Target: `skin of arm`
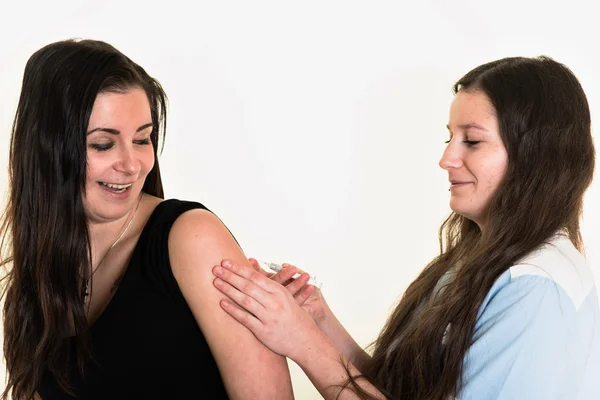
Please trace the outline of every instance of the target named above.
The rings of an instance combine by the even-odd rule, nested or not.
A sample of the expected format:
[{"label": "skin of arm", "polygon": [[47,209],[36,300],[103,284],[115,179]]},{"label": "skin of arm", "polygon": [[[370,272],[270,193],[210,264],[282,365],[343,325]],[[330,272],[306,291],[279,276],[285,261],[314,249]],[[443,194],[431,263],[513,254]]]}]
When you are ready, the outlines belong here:
[{"label": "skin of arm", "polygon": [[[349,371],[352,376],[358,376],[360,373],[353,363],[349,361],[329,339],[320,330],[313,333],[312,339],[307,340],[308,345],[298,352],[290,355],[290,358],[299,365],[323,397],[327,400],[331,399],[346,400],[355,400],[360,398],[353,391],[349,390],[342,390],[339,385],[345,383],[348,378],[348,374],[342,365],[347,365]],[[358,379],[357,384],[364,390],[373,396],[380,399],[386,398],[372,385],[365,379]]]},{"label": "skin of arm", "polygon": [[[322,396],[326,399],[350,400],[359,398],[352,390],[342,390],[339,386],[344,384],[348,377],[344,365],[347,366],[352,376],[361,375],[357,369],[319,328],[308,313],[301,308],[287,288],[240,263],[224,260],[219,267],[212,269],[217,278],[214,282],[215,286],[230,298],[221,302],[223,309],[239,322],[253,332],[258,339],[275,352],[291,359],[301,367]],[[356,381],[360,387],[378,398],[385,399],[383,395],[365,379],[360,379]],[[304,283],[309,279],[308,274],[302,274],[297,280]]]},{"label": "skin of arm", "polygon": [[169,236],[169,252],[172,270],[180,289],[205,337],[215,359],[230,399],[294,399],[288,367],[285,358],[273,352],[263,345],[251,332],[228,316],[219,306],[219,301],[226,297],[212,286],[214,277],[210,270],[224,258],[233,259],[242,265],[249,266],[249,262],[228,230],[216,216],[208,211],[196,209],[184,213],[174,223]]},{"label": "skin of arm", "polygon": [[[371,363],[371,356],[365,352],[363,348],[359,346],[337,318],[323,299],[324,308],[323,309],[323,318],[314,319],[318,327],[343,355],[360,371],[366,371]],[[322,299],[322,295],[318,289],[314,291],[319,291],[319,295]]]}]

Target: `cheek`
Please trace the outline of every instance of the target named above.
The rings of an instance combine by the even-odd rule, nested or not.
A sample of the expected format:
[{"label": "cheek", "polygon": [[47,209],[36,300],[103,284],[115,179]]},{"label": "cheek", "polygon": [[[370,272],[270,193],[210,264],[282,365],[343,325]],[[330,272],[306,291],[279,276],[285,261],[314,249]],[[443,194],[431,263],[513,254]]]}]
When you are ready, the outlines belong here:
[{"label": "cheek", "polygon": [[140,159],[142,166],[143,171],[144,169],[144,174],[148,174],[152,169],[154,165],[155,159],[153,150],[152,146],[148,146],[147,149],[144,150]]},{"label": "cheek", "polygon": [[103,173],[106,169],[110,167],[110,162],[100,157],[88,156],[86,162],[86,183],[89,184],[94,182],[99,179],[99,178]]},{"label": "cheek", "polygon": [[485,163],[481,169],[487,171],[485,181],[489,188],[493,190],[499,185],[504,176],[506,172],[507,166],[507,159],[505,154],[500,153],[494,157],[490,157],[489,161],[486,166]]}]

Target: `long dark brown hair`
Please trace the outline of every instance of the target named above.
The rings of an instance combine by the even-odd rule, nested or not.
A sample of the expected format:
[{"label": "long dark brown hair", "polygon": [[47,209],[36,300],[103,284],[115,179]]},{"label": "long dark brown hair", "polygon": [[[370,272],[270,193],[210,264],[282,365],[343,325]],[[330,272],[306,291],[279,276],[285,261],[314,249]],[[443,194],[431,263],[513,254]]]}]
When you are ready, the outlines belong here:
[{"label": "long dark brown hair", "polygon": [[163,142],[166,123],[166,96],[159,83],[148,75],[146,71],[108,43],[89,40],[66,40],[48,45],[34,53],[26,64],[20,98],[12,129],[9,162],[10,193],[2,222],[2,265],[8,269],[5,279],[4,332],[4,353],[8,375],[7,387],[0,398],[32,399],[44,373],[50,373],[65,390],[72,394],[69,374],[72,351],[68,338],[74,331],[77,350],[77,366],[82,373],[86,359],[92,358],[87,319],[82,296],[83,285],[91,270],[91,250],[87,221],[82,199],[85,189],[86,167],[86,132],[96,95],[103,92],[123,92],[136,87],[144,89],[149,100],[154,128],[151,135],[156,163],[144,182],[143,192],[163,198],[163,190],[157,156],[159,144]]},{"label": "long dark brown hair", "polygon": [[[453,86],[453,91],[478,91],[488,97],[497,115],[501,137],[508,154],[508,166],[501,184],[487,205],[485,213],[486,229],[482,232],[476,223],[456,213],[450,215],[439,229],[440,255],[431,261],[406,291],[374,345],[371,368],[363,374],[389,398],[405,400],[442,400],[459,395],[462,387],[463,361],[471,345],[479,308],[497,278],[520,259],[545,242],[560,230],[564,230],[577,249],[583,250],[579,221],[582,213],[583,195],[592,181],[595,159],[588,102],[580,83],[567,67],[547,57],[529,58],[504,58],[479,66],[466,74]],[[454,266],[453,279],[437,297],[431,295],[441,277]],[[364,399],[373,398],[356,386],[356,379],[351,378],[348,383]],[[444,346],[440,345],[447,323],[452,323]],[[417,310],[419,323],[410,323]]]}]

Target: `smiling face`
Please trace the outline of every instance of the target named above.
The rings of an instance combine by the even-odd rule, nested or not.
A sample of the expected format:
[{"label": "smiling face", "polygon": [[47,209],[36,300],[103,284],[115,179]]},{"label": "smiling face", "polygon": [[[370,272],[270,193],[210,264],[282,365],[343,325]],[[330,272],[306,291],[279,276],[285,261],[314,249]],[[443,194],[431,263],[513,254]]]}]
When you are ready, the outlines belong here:
[{"label": "smiling face", "polygon": [[461,91],[456,94],[451,106],[448,127],[450,139],[441,159],[439,165],[448,172],[451,192],[450,206],[453,211],[477,223],[481,228],[484,223],[482,216],[487,204],[499,185],[506,171],[508,160],[508,156],[500,136],[497,117],[494,108],[486,95],[480,91]]},{"label": "smiling face", "polygon": [[125,92],[106,92],[98,94],[94,103],[88,126],[87,145],[86,191],[83,201],[89,222],[108,222],[125,217],[135,205],[144,184],[146,177],[153,167],[154,163],[153,147],[150,137],[153,128],[149,102],[145,91],[137,87]]}]

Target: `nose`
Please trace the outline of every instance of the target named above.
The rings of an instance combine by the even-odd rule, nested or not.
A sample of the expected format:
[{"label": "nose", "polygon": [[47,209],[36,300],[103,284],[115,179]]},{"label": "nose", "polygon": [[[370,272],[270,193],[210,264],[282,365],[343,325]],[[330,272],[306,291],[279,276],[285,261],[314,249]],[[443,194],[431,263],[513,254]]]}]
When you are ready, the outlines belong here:
[{"label": "nose", "polygon": [[141,165],[135,154],[134,150],[131,148],[121,148],[119,153],[119,157],[114,166],[117,171],[130,175],[134,175],[141,169]]},{"label": "nose", "polygon": [[460,168],[463,164],[461,149],[459,148],[458,143],[452,143],[455,141],[451,141],[447,146],[443,153],[441,158],[439,162],[439,166],[444,170],[455,169]]}]

